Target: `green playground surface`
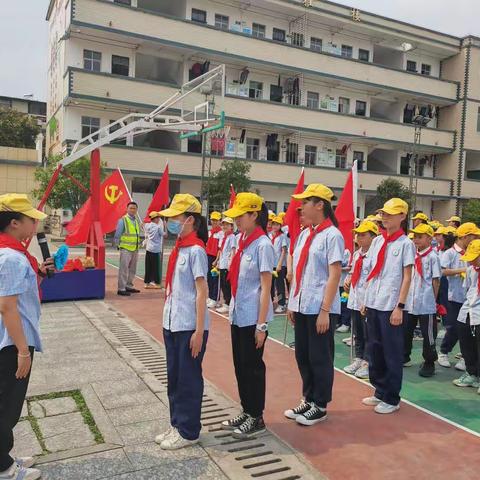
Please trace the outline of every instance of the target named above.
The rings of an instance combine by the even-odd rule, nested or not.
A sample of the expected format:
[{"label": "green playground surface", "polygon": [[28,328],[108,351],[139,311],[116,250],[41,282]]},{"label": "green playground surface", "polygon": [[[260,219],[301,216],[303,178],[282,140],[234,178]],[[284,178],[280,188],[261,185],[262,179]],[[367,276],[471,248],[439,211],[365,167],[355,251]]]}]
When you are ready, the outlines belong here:
[{"label": "green playground surface", "polygon": [[[415,340],[413,344],[412,357],[412,366],[404,368],[404,376],[402,392],[402,398],[437,415],[480,434],[480,396],[475,388],[461,388],[453,385],[452,380],[459,377],[462,373],[452,368],[446,368],[436,365],[436,373],[434,377],[426,379],[419,376],[418,371],[422,361],[422,342]],[[342,369],[350,363],[350,348],[343,343],[342,339],[350,335],[335,333],[335,368]],[[285,315],[276,315],[274,320],[269,327],[269,336],[283,344],[285,335],[285,325],[286,319]],[[286,346],[294,341],[294,334],[293,329],[288,323],[286,335]],[[144,257],[141,253],[138,264],[137,276],[144,277]],[[107,262],[118,267],[119,261],[119,255],[107,255]],[[452,364],[457,361],[453,356],[459,351],[458,344],[450,356]],[[165,275],[168,257],[164,256],[163,271]],[[439,339],[436,344],[441,344]]]}]

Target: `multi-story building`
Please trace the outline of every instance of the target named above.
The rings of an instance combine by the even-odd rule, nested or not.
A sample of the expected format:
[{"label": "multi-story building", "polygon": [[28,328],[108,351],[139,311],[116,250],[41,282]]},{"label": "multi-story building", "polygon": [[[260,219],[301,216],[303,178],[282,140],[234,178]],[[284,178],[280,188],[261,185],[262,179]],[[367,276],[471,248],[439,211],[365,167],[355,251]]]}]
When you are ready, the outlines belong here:
[{"label": "multi-story building", "polygon": [[[340,193],[354,159],[359,165],[359,216],[368,213],[379,181],[394,177],[408,186],[412,150],[418,155],[416,164],[417,208],[439,218],[460,210],[463,200],[479,196],[480,158],[480,76],[472,74],[480,70],[480,39],[473,37],[460,38],[326,1],[276,0],[51,0],[47,15],[50,26],[50,50],[48,118],[56,127],[47,138],[49,152],[64,152],[74,142],[130,112],[148,112],[175,92],[181,85],[215,65],[226,64],[226,139],[206,147],[214,170],[228,157],[250,162],[252,182],[274,211],[284,209],[303,165],[307,182],[324,182]],[[135,198],[147,202],[168,159],[173,190],[200,194],[201,137],[181,140],[178,134],[156,131],[102,148],[102,157],[110,168],[121,167]],[[430,120],[415,143],[414,118],[419,113]]]}]

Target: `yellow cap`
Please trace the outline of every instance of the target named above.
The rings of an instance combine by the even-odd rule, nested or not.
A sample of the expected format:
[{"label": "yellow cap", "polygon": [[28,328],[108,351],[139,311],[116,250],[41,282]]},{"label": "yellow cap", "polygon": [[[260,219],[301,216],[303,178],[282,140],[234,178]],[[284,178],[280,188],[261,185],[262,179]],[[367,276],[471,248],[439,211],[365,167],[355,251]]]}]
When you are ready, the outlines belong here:
[{"label": "yellow cap", "polygon": [[232,208],[222,213],[229,217],[234,218],[238,217],[248,212],[256,212],[260,211],[262,207],[263,201],[262,197],[256,194],[248,192],[242,192],[237,194]]},{"label": "yellow cap", "polygon": [[272,222],[277,223],[281,225],[283,225],[284,221],[283,223],[283,218],[278,215],[272,218]]},{"label": "yellow cap", "polygon": [[480,256],[480,240],[473,240],[469,245],[465,253],[461,258],[461,260],[467,262],[471,262],[473,261]]},{"label": "yellow cap", "polygon": [[468,222],[459,226],[457,230],[456,229],[457,237],[461,238],[471,234],[476,235],[480,235],[480,230],[476,225],[476,224],[472,222]]},{"label": "yellow cap", "polygon": [[292,197],[299,200],[308,198],[313,197],[317,197],[323,200],[330,202],[336,199],[331,189],[326,186],[322,184],[309,184],[303,193],[297,194],[292,195]]},{"label": "yellow cap", "polygon": [[410,229],[410,233],[417,234],[426,234],[431,237],[433,236],[434,232],[433,228],[430,225],[426,224],[420,224],[415,227],[416,228]]},{"label": "yellow cap", "polygon": [[0,196],[0,212],[16,212],[37,220],[44,220],[47,216],[46,214],[34,208],[28,198],[26,194],[5,194]]},{"label": "yellow cap", "polygon": [[408,204],[403,200],[399,198],[393,198],[388,200],[384,205],[379,211],[384,212],[391,215],[403,214],[407,214],[409,209]]},{"label": "yellow cap", "polygon": [[268,218],[269,221],[273,221],[273,220],[276,216],[276,215],[273,211],[269,211]]},{"label": "yellow cap", "polygon": [[212,213],[211,211],[210,218],[212,220],[221,220],[222,218],[222,217],[221,213],[217,211],[213,211]]},{"label": "yellow cap", "polygon": [[233,219],[229,217],[225,217],[222,219],[222,223],[227,223],[233,225],[234,223]]},{"label": "yellow cap", "polygon": [[379,230],[377,225],[372,221],[368,220],[364,220],[358,227],[353,230],[356,233],[362,233],[371,232],[377,235],[379,234]]},{"label": "yellow cap", "polygon": [[170,205],[167,209],[160,211],[160,215],[167,217],[173,217],[185,213],[201,213],[201,204],[195,197],[190,194],[176,194],[173,199]]},{"label": "yellow cap", "polygon": [[286,212],[285,212],[281,211],[283,212],[278,213],[278,216],[282,218],[282,219],[286,216]]},{"label": "yellow cap", "polygon": [[413,220],[420,220],[427,221],[429,220],[427,215],[422,212],[418,212],[412,219]]},{"label": "yellow cap", "polygon": [[442,226],[443,226],[440,222],[436,220],[433,220],[429,222],[429,224],[434,230],[435,231]]},{"label": "yellow cap", "polygon": [[453,221],[461,223],[461,218],[458,216],[451,216],[450,218],[445,221],[449,222],[453,222]]},{"label": "yellow cap", "polygon": [[445,235],[447,234],[446,229],[446,227],[442,226],[440,226],[435,230],[434,235]]},{"label": "yellow cap", "polygon": [[452,235],[457,236],[457,229],[455,227],[451,226],[448,226],[444,227],[446,235],[447,234],[454,234]]},{"label": "yellow cap", "polygon": [[160,216],[160,212],[155,211],[151,211],[149,214],[149,217],[152,219],[156,218]]}]

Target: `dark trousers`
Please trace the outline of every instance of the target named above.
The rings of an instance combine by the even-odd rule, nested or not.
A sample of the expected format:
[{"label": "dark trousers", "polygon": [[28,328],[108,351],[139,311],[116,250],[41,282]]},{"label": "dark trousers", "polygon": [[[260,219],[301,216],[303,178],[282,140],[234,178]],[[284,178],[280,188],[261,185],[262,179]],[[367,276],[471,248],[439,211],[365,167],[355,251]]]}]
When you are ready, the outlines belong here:
[{"label": "dark trousers", "polygon": [[213,277],[211,271],[213,267],[213,263],[217,258],[214,256],[208,255],[208,268],[207,281],[209,293],[209,298],[215,301],[218,301],[218,289],[219,281],[218,277]]},{"label": "dark trousers", "polygon": [[277,270],[278,276],[272,278],[271,295],[272,301],[277,294],[278,302],[279,306],[285,306],[286,302],[286,280],[287,268],[282,266],[281,270]]},{"label": "dark trousers", "polygon": [[224,303],[229,306],[231,299],[231,286],[230,282],[227,278],[228,274],[228,270],[226,269],[221,269],[220,272],[220,284],[224,299]]},{"label": "dark trousers", "polygon": [[262,416],[265,406],[266,372],[265,364],[263,360],[264,344],[260,350],[256,348],[255,338],[256,326],[239,327],[235,325],[231,325],[231,335],[234,366],[238,387],[241,404],[244,412],[255,418]]},{"label": "dark trousers", "polygon": [[204,383],[202,372],[202,363],[208,338],[208,332],[204,332],[203,347],[196,359],[191,356],[190,341],[193,331],[172,332],[164,328],[163,333],[167,358],[168,392],[171,425],[177,429],[182,437],[188,440],[197,440],[200,434],[201,426],[200,420]]},{"label": "dark trousers", "polygon": [[[404,351],[404,329],[402,325],[397,326],[393,326],[390,322],[391,311],[387,312],[380,311],[373,309],[367,309],[367,329],[368,341],[367,348],[369,359],[369,376],[371,384],[375,387],[375,396],[386,403],[392,405],[397,405],[400,401],[400,393],[402,384]],[[406,313],[404,313],[404,322],[406,318]]]},{"label": "dark trousers", "polygon": [[447,316],[445,320],[445,326],[446,332],[441,345],[440,350],[442,354],[447,354],[451,352],[456,344],[458,340],[457,323],[457,318],[462,305],[462,303],[454,302],[448,302],[447,309]]},{"label": "dark trousers", "polygon": [[144,283],[147,284],[153,282],[158,285],[161,283],[160,275],[159,271],[160,263],[160,253],[155,253],[146,251],[145,260],[145,270]]},{"label": "dark trousers", "polygon": [[295,312],[295,355],[299,371],[302,379],[303,387],[303,396],[307,402],[313,402],[318,406],[322,408],[326,408],[328,403],[332,400],[332,392],[334,377],[334,340],[335,318],[330,315],[330,326],[326,333],[318,334],[316,328],[316,322],[319,315],[307,315]]},{"label": "dark trousers", "polygon": [[408,319],[405,320],[404,325],[404,362],[410,361],[414,332],[417,325],[419,322],[423,340],[423,349],[422,354],[426,365],[433,365],[438,358],[438,357],[435,345],[437,334],[437,319],[435,314],[427,315],[414,315],[408,314]]},{"label": "dark trousers", "polygon": [[355,340],[355,357],[364,360],[368,361],[366,353],[367,334],[367,330],[366,319],[360,312],[361,311],[351,310],[351,315],[353,332]]},{"label": "dark trousers", "polygon": [[[339,320],[338,325],[345,325],[350,326],[351,322],[351,312],[349,308],[348,310],[347,302],[342,301],[341,304],[341,312]],[[344,287],[340,287],[340,296],[342,295],[344,291]]]},{"label": "dark trousers", "polygon": [[472,326],[470,324],[470,316],[467,316],[466,324],[457,321],[457,329],[461,352],[465,361],[466,370],[469,374],[477,377],[480,376],[480,325]]},{"label": "dark trousers", "polygon": [[[28,386],[30,375],[23,379],[17,379],[15,376],[18,366],[17,359],[18,352],[15,346],[9,346],[0,350],[0,472],[8,470],[15,460],[9,454],[14,445],[14,439],[13,430],[17,423],[20,417]],[[34,350],[33,347],[30,347],[31,356],[33,361]]]}]

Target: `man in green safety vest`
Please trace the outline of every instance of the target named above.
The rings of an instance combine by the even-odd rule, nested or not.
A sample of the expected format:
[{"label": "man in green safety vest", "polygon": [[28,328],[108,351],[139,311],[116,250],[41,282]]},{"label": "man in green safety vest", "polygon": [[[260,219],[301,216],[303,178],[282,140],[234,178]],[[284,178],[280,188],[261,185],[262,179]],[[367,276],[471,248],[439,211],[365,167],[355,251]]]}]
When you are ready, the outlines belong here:
[{"label": "man in green safety vest", "polygon": [[118,279],[118,289],[117,294],[121,296],[129,296],[133,293],[139,293],[140,291],[134,288],[133,283],[136,273],[138,258],[138,252],[141,245],[141,240],[140,236],[141,228],[140,223],[137,218],[138,205],[134,202],[130,202],[127,206],[127,214],[119,220],[117,226],[114,238],[114,243],[120,251],[120,261]]}]

